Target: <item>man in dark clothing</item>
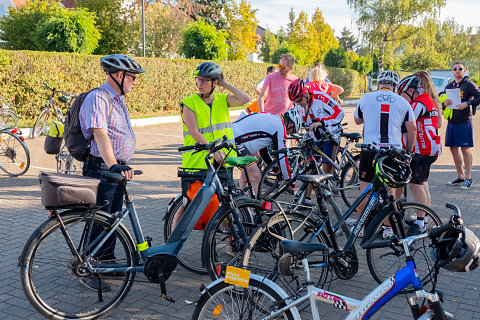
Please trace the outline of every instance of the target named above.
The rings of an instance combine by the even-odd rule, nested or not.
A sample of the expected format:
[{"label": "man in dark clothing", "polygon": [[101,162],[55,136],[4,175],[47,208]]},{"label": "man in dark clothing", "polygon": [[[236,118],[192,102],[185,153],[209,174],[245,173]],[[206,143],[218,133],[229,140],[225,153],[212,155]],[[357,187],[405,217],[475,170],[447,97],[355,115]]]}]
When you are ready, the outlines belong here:
[{"label": "man in dark clothing", "polygon": [[[471,172],[473,159],[470,149],[473,145],[473,139],[472,116],[475,112],[476,108],[480,103],[480,89],[468,76],[464,76],[466,71],[465,66],[462,62],[455,62],[452,68],[452,72],[455,79],[445,87],[448,89],[460,88],[461,103],[456,106],[452,106],[452,100],[448,99],[444,101],[443,106],[451,108],[453,112],[452,117],[448,120],[448,124],[446,132],[445,146],[449,147],[453,157],[457,173],[457,178],[449,183],[451,185],[457,185],[461,184],[461,189],[466,190],[470,189],[472,182]],[[466,167],[464,172],[463,165]]]}]

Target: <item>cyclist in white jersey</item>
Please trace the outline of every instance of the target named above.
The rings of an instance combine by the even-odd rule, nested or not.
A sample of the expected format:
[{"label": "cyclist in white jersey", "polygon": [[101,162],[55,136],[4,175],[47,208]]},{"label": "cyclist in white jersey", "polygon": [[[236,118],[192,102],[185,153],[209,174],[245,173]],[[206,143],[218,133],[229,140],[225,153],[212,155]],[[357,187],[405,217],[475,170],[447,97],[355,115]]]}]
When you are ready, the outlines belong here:
[{"label": "cyclist in white jersey", "polygon": [[[399,78],[397,74],[391,70],[387,70],[379,74],[377,81],[378,85],[378,91],[368,93],[362,96],[356,108],[354,115],[355,124],[364,124],[363,133],[363,143],[367,144],[371,143],[375,143],[382,147],[387,148],[391,147],[402,148],[402,127],[407,131],[406,151],[411,151],[416,139],[416,130],[415,117],[412,109],[407,101],[399,95],[393,92],[399,82]],[[374,171],[372,164],[375,153],[362,151],[359,169],[360,195],[374,178]],[[365,205],[365,200],[357,207],[357,218],[361,213]]]},{"label": "cyclist in white jersey", "polygon": [[[301,124],[301,117],[296,109],[288,109],[283,116],[281,115],[266,113],[253,113],[240,118],[231,124],[237,149],[238,156],[251,156],[259,152],[262,158],[268,165],[272,160],[267,149],[271,145],[273,150],[285,149],[286,135],[299,131]],[[247,168],[249,177],[254,188],[256,194],[261,177],[261,171],[255,163]],[[287,158],[283,157],[280,162],[280,171],[284,179],[290,178],[290,173],[288,165]],[[242,173],[240,179],[240,186],[244,187],[246,183],[245,175]]]}]

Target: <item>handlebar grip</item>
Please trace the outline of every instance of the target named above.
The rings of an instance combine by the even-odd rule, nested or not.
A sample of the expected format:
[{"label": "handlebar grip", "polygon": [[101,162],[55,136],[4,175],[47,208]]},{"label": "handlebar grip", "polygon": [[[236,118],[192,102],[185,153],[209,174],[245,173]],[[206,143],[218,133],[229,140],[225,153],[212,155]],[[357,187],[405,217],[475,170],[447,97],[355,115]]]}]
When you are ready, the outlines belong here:
[{"label": "handlebar grip", "polygon": [[184,147],[179,147],[178,150],[179,152],[191,150],[195,149],[195,147],[193,146],[182,146]]},{"label": "handlebar grip", "polygon": [[439,227],[436,227],[430,230],[429,234],[429,238],[434,239],[438,238],[441,234],[453,228],[452,224],[450,222],[445,224],[444,224]]},{"label": "handlebar grip", "polygon": [[141,170],[134,170],[134,175],[142,175],[143,173],[143,171]]},{"label": "handlebar grip", "polygon": [[283,149],[274,150],[270,152],[272,155],[276,155],[281,153],[285,153],[289,151],[288,150],[287,148],[281,148]]}]

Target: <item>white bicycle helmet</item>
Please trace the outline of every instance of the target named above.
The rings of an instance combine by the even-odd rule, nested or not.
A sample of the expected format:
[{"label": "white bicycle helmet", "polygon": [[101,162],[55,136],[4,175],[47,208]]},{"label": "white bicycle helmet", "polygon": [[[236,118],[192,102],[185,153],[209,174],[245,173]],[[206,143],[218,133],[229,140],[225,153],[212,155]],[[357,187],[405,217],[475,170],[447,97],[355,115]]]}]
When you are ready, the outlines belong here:
[{"label": "white bicycle helmet", "polygon": [[300,129],[302,124],[302,118],[296,108],[291,108],[286,111],[283,116],[284,118],[285,124],[285,128],[289,128],[289,124],[291,121],[294,125],[295,132],[299,132]]},{"label": "white bicycle helmet", "polygon": [[378,75],[377,82],[379,84],[388,84],[392,85],[397,86],[399,82],[399,78],[398,74],[391,70],[387,70],[382,72]]},{"label": "white bicycle helmet", "polygon": [[432,256],[436,259],[442,260],[446,263],[441,267],[447,270],[454,272],[466,272],[474,270],[480,263],[480,241],[476,235],[472,231],[465,227],[465,233],[464,235],[456,230],[450,230],[445,232],[438,238],[438,242],[432,250]]}]

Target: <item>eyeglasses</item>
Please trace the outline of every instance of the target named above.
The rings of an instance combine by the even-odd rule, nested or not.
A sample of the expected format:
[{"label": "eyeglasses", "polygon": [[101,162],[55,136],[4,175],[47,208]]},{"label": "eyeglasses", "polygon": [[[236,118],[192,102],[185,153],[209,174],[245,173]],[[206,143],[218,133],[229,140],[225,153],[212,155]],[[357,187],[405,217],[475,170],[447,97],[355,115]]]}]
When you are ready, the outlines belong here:
[{"label": "eyeglasses", "polygon": [[287,67],[280,64],[278,64],[278,68],[283,69],[281,70],[285,70]]},{"label": "eyeglasses", "polygon": [[457,68],[454,68],[451,70],[455,71],[459,70],[457,71],[462,71],[465,69],[461,67]]},{"label": "eyeglasses", "polygon": [[133,81],[135,81],[137,78],[137,76],[129,74],[130,73],[125,73],[125,75],[130,77],[132,80]]},{"label": "eyeglasses", "polygon": [[209,82],[210,81],[212,81],[212,79],[207,78],[203,78],[195,77],[195,81],[198,83],[205,84]]}]

